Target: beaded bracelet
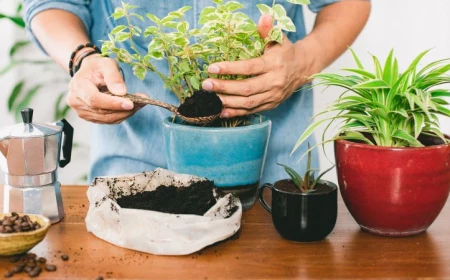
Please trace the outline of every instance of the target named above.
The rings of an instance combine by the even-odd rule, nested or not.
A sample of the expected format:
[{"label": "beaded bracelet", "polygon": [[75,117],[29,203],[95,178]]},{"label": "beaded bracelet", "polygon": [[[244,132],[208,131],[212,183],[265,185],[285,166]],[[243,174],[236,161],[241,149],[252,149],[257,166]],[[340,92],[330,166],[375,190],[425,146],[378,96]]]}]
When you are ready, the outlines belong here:
[{"label": "beaded bracelet", "polygon": [[87,53],[83,56],[79,56],[81,57],[77,60],[79,61],[78,64],[74,65],[73,74],[75,74],[81,67],[83,60],[87,57],[94,54],[98,54],[101,53],[95,50],[92,51]]},{"label": "beaded bracelet", "polygon": [[97,46],[91,43],[85,43],[87,44],[82,44],[77,47],[72,53],[70,57],[69,65],[69,69],[70,75],[72,78],[76,71],[74,71],[74,65],[77,69],[78,70],[80,65],[76,66],[73,60],[74,60],[75,55],[82,49],[85,48],[93,48],[94,50],[89,54],[84,57],[91,55],[95,53],[97,53],[101,54],[101,52]]}]

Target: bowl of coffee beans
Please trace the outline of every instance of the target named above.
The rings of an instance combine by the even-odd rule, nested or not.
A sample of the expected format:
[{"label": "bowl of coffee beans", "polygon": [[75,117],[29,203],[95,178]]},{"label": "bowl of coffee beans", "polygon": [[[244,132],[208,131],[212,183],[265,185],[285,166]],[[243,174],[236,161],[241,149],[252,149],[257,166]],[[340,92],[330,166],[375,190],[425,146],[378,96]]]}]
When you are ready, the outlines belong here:
[{"label": "bowl of coffee beans", "polygon": [[48,218],[40,215],[25,214],[13,213],[9,214],[0,214],[0,256],[11,256],[26,253],[43,240],[50,226],[50,222]]}]

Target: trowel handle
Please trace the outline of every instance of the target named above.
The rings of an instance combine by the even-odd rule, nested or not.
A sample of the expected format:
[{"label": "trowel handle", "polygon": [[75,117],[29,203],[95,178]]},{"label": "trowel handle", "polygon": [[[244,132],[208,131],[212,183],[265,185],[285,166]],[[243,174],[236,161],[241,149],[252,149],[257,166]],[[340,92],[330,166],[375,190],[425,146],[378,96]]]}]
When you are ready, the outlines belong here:
[{"label": "trowel handle", "polygon": [[63,159],[60,160],[59,165],[62,168],[69,164],[71,160],[73,141],[74,130],[73,128],[69,123],[69,122],[64,119],[60,120],[63,124],[63,137],[64,135],[62,147]]}]

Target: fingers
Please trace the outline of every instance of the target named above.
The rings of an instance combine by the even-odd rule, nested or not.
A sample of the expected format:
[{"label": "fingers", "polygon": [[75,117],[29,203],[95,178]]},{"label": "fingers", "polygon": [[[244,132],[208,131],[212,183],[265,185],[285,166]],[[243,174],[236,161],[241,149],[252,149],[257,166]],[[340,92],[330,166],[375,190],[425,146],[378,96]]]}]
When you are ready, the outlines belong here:
[{"label": "fingers", "polygon": [[117,95],[124,95],[128,92],[117,64],[114,60],[108,59],[103,61],[99,65],[99,70],[103,76],[104,82],[110,92]]},{"label": "fingers", "polygon": [[272,16],[269,15],[269,14],[265,14],[260,17],[258,25],[258,31],[260,35],[261,38],[264,39],[268,37],[269,35],[269,33],[273,26],[273,21]]},{"label": "fingers", "polygon": [[85,103],[89,107],[93,109],[102,109],[116,111],[128,110],[132,110],[134,106],[133,102],[124,98],[107,95],[100,92],[96,85],[95,85],[87,79],[80,78],[76,80],[72,80],[69,95],[68,102],[69,106],[76,105],[76,100],[73,99],[79,99]]},{"label": "fingers", "polygon": [[94,112],[91,110],[83,110],[77,111],[79,117],[90,122],[91,122],[99,124],[118,124],[122,122],[130,117],[136,113],[140,108],[135,108],[134,110],[128,111],[117,112],[108,114],[101,114]]},{"label": "fingers", "polygon": [[256,58],[246,60],[236,61],[231,62],[227,61],[213,64],[208,67],[208,72],[211,74],[218,74],[222,75],[226,74],[233,75],[244,75],[248,76],[259,75],[269,72],[271,68],[271,63],[267,61],[265,57],[261,56]]},{"label": "fingers", "polygon": [[240,80],[231,80],[209,79],[205,80],[202,84],[203,89],[208,91],[212,91],[218,93],[224,93],[232,95],[249,96],[265,92],[271,89],[270,83],[265,75],[262,75],[251,78]]},{"label": "fingers", "polygon": [[271,103],[266,103],[252,109],[225,109],[222,111],[221,118],[230,118],[239,116],[243,116],[251,114],[269,110],[274,108],[278,105],[277,104]]}]

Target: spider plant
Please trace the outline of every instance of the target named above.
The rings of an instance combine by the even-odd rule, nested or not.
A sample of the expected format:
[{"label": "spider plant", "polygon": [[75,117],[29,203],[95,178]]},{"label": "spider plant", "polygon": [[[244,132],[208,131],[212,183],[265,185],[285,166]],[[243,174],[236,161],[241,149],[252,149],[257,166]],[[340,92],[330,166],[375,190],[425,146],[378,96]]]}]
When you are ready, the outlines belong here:
[{"label": "spider plant", "polygon": [[292,181],[300,191],[302,193],[309,193],[314,191],[317,184],[321,177],[334,168],[334,165],[329,168],[323,172],[318,175],[320,176],[315,177],[315,173],[318,169],[311,169],[311,150],[308,142],[308,153],[306,171],[303,177],[298,174],[295,170],[288,166],[283,164],[277,163],[278,165],[282,166],[290,177]]},{"label": "spider plant", "polygon": [[[357,68],[343,69],[350,75],[328,74],[316,74],[311,77],[319,80],[318,85],[335,86],[345,89],[339,98],[326,109],[313,118],[322,117],[311,124],[300,137],[294,148],[293,152],[323,123],[328,122],[322,136],[322,141],[318,145],[339,139],[361,142],[371,145],[394,147],[420,147],[425,146],[418,139],[421,134],[441,138],[445,143],[449,142],[441,132],[437,115],[450,116],[449,103],[443,98],[450,97],[450,90],[435,88],[439,85],[450,83],[450,59],[444,59],[432,62],[421,68],[419,63],[429,50],[420,53],[404,72],[400,72],[393,50],[389,54],[383,67],[377,57],[372,55],[374,67],[373,71],[366,70],[356,54],[351,50]],[[333,122],[338,122],[337,134],[331,139],[325,141],[325,134]],[[323,117],[324,113],[335,112],[335,117]]]}]

